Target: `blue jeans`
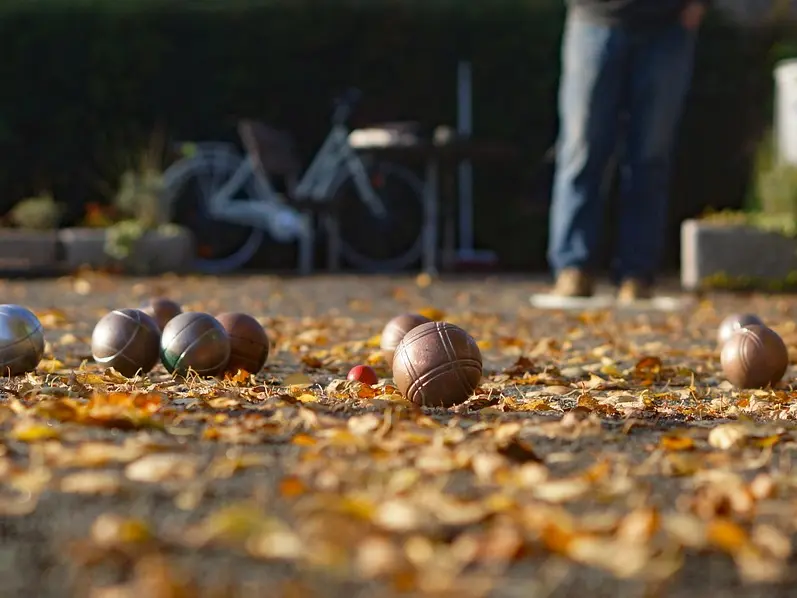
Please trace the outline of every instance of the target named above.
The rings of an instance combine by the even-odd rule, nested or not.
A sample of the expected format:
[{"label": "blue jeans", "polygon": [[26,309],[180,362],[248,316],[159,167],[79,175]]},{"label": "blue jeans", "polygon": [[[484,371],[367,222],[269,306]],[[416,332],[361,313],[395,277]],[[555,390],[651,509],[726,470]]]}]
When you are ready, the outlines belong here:
[{"label": "blue jeans", "polygon": [[671,156],[678,124],[691,79],[696,34],[676,23],[656,30],[642,31],[600,25],[570,16],[566,22],[562,47],[562,72],[559,93],[560,129],[550,217],[549,262],[555,273],[570,266],[589,271],[593,268],[602,230],[606,196],[603,187],[608,165],[617,148],[620,116],[627,116],[619,161],[620,183],[619,226],[612,269],[615,279],[636,278],[652,283],[660,259],[666,230]]}]

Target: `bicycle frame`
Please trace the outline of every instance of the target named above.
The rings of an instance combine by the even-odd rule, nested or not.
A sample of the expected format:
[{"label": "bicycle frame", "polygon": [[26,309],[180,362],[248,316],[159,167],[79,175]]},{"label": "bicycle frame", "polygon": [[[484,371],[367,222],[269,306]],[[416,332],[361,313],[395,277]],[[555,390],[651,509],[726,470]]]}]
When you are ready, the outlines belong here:
[{"label": "bicycle frame", "polygon": [[351,146],[348,141],[349,131],[344,125],[335,124],[298,184],[294,193],[298,198],[321,202],[330,200],[335,190],[342,182],[342,171],[351,176],[361,200],[377,217],[383,217],[387,214],[384,204],[374,190],[368,178],[362,158]]},{"label": "bicycle frame", "polygon": [[[278,240],[286,241],[307,234],[310,224],[306,217],[282,201],[279,195],[265,178],[257,175],[255,165],[251,157],[246,156],[229,179],[207,198],[208,212],[213,218],[226,222],[266,229]],[[258,190],[255,198],[231,199],[253,176]],[[226,152],[216,152],[204,159],[217,160],[229,159],[236,154]]]},{"label": "bicycle frame", "polygon": [[[342,125],[334,125],[293,192],[297,199],[319,202],[329,201],[337,188],[347,176],[351,176],[360,199],[378,217],[386,216],[386,208],[370,183],[361,157],[348,143],[348,129]],[[289,213],[298,214],[293,208],[283,202],[267,177],[258,172],[251,156],[246,156],[229,180],[223,183],[208,199],[209,212],[216,219],[253,226],[264,226],[281,219],[280,228],[291,226]],[[258,192],[257,197],[241,200],[231,199],[250,178],[254,177]],[[214,159],[222,159],[223,154],[215,153]]]}]

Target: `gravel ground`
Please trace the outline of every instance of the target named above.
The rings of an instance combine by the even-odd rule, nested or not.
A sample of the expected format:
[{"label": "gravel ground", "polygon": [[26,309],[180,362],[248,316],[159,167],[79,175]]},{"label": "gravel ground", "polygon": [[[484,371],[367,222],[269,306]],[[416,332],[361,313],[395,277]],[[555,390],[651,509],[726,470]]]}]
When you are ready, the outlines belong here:
[{"label": "gravel ground", "polygon": [[[293,559],[259,558],[229,547],[182,542],[189,530],[221,507],[251,500],[280,516],[290,517],[293,510],[280,482],[303,465],[303,447],[282,441],[240,443],[167,432],[111,429],[63,423],[60,441],[69,447],[88,440],[122,445],[130,439],[159,445],[157,450],[185,454],[203,464],[241,454],[263,463],[202,483],[138,483],[126,479],[113,493],[66,492],[53,480],[41,485],[32,512],[4,514],[0,502],[0,597],[114,596],[273,596],[277,597],[492,596],[496,598],[704,596],[792,596],[792,556],[784,555],[785,577],[769,583],[744,583],[734,559],[722,550],[685,550],[679,570],[664,580],[621,579],[603,567],[584,564],[533,543],[495,573],[481,589],[478,574],[464,587],[425,588],[391,579],[328,567],[312,567]],[[365,341],[377,334],[388,317],[406,311],[434,308],[463,323],[477,338],[491,341],[484,349],[486,376],[497,376],[524,354],[543,367],[556,366],[575,389],[584,376],[591,352],[608,344],[616,348],[619,364],[630,356],[659,355],[664,363],[685,358],[709,388],[730,394],[718,378],[714,335],[719,316],[734,311],[754,311],[773,324],[792,350],[797,303],[792,296],[720,295],[701,298],[682,312],[596,316],[539,311],[529,308],[528,295],[543,288],[540,282],[517,277],[461,278],[431,282],[409,278],[363,277],[315,277],[299,279],[273,277],[124,279],[87,275],[50,281],[12,281],[1,283],[3,302],[24,304],[40,314],[56,359],[75,369],[90,352],[87,341],[95,321],[108,309],[137,305],[149,295],[166,294],[188,308],[210,312],[245,311],[262,319],[278,341],[278,348],[256,383],[262,384],[304,370],[322,388],[345,374],[347,363],[312,369],[301,358],[315,349],[291,341],[292,334],[325,326],[331,342]],[[552,398],[540,384],[515,384],[505,392],[522,402],[538,395],[559,407],[548,412],[491,413],[430,411],[426,414],[447,426],[453,420],[520,422],[552,476],[565,477],[593,466],[601,456],[629,467],[643,467],[672,428],[699,430],[721,423],[722,418],[689,410],[655,408],[651,413],[634,403],[598,418],[601,434],[547,434],[546,426],[557,425],[576,404],[572,397]],[[97,546],[96,520],[109,513],[146,522],[162,541],[158,548],[130,555],[125,550]],[[689,480],[655,469],[642,478],[644,502],[662,512],[679,511]],[[15,420],[0,418],[0,454],[21,471],[41,471],[41,444],[16,440],[9,432]],[[786,493],[766,502],[754,515],[781,528],[793,543],[795,497]],[[788,477],[795,442],[782,442],[769,449],[766,461],[739,474],[746,478],[773,471]],[[573,514],[631,510],[634,497],[604,504],[590,496],[569,502],[566,509]],[[479,492],[472,474],[454,471],[442,491],[455,497]],[[331,409],[328,416],[345,420],[371,412],[360,404],[348,409]],[[11,408],[15,394],[7,388],[0,398],[0,408]],[[124,478],[125,463],[110,464],[103,471]],[[81,468],[64,466],[51,475],[56,481]],[[777,416],[786,421],[791,417],[787,403]],[[642,387],[631,387],[625,394],[638,398]],[[688,388],[689,383],[673,383],[668,391]],[[739,459],[752,459],[761,452],[740,454]],[[775,416],[755,412],[754,420]],[[0,460],[0,488],[5,474]],[[72,342],[58,342],[69,334]]]}]

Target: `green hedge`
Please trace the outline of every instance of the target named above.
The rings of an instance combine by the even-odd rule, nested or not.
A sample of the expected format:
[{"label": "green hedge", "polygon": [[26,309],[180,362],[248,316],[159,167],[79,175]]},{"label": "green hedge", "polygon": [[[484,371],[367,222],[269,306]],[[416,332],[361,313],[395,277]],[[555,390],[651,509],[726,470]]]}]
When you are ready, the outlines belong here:
[{"label": "green hedge", "polygon": [[[479,168],[477,205],[480,241],[499,250],[508,265],[541,265],[546,223],[533,206],[535,168],[555,136],[555,100],[563,6],[562,0],[367,0],[346,2],[323,0],[249,2],[238,0],[5,0],[0,7],[0,153],[0,196],[6,209],[21,197],[46,188],[68,204],[71,220],[79,219],[85,201],[101,199],[159,126],[175,139],[234,139],[236,117],[257,117],[294,131],[308,156],[327,130],[331,95],[352,83],[366,92],[353,124],[407,118],[434,125],[455,122],[455,71],[458,58],[472,59],[475,79],[475,122],[478,135],[515,142],[524,150],[520,166],[488,165]],[[678,158],[673,207],[673,239],[678,219],[702,211],[707,204],[719,207],[741,205],[754,141],[769,118],[773,31],[742,32],[716,18],[709,21],[701,39],[696,77]]]}]

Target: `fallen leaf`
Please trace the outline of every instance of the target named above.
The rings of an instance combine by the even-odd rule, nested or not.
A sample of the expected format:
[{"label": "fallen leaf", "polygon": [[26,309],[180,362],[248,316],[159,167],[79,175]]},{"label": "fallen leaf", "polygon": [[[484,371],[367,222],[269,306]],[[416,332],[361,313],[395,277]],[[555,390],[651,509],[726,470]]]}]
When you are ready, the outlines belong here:
[{"label": "fallen leaf", "polygon": [[444,312],[436,308],[432,307],[425,307],[418,310],[417,313],[433,321],[440,321],[444,320],[446,316]]},{"label": "fallen leaf", "polygon": [[420,509],[405,500],[395,499],[382,503],[377,509],[374,519],[374,523],[386,530],[404,533],[416,531],[420,529],[424,524],[426,518]]},{"label": "fallen leaf", "polygon": [[125,476],[132,481],[154,483],[169,481],[184,481],[193,479],[197,475],[198,465],[196,458],[187,455],[174,453],[158,453],[144,456],[128,465],[125,469]]},{"label": "fallen leaf", "polygon": [[63,371],[66,367],[64,363],[56,359],[42,359],[37,366],[37,370],[42,371],[48,373],[53,373]]},{"label": "fallen leaf", "polygon": [[722,424],[714,428],[709,432],[708,441],[709,445],[720,450],[727,450],[742,445],[748,437],[748,431],[747,426],[743,424],[730,423],[728,424]]},{"label": "fallen leaf", "polygon": [[503,370],[503,373],[512,376],[521,376],[527,373],[537,373],[538,370],[530,359],[520,355],[513,365]]},{"label": "fallen leaf", "polygon": [[312,394],[304,393],[297,396],[295,400],[305,403],[312,403],[318,401],[318,397]]},{"label": "fallen leaf", "polygon": [[34,312],[37,317],[44,328],[55,328],[60,327],[69,322],[69,318],[64,310],[53,308],[48,309]]},{"label": "fallen leaf", "polygon": [[748,545],[749,541],[749,537],[747,533],[744,529],[734,522],[723,518],[717,518],[708,523],[706,531],[706,535],[709,542],[718,548],[730,554],[735,554]]},{"label": "fallen leaf", "polygon": [[242,369],[238,369],[233,373],[228,371],[225,375],[225,380],[230,383],[235,385],[240,386],[247,384],[252,380],[252,374]]},{"label": "fallen leaf", "polygon": [[61,479],[59,486],[60,491],[66,493],[93,495],[114,495],[121,489],[122,483],[121,477],[115,472],[86,471],[71,474],[66,476]]},{"label": "fallen leaf", "polygon": [[657,378],[661,372],[662,366],[662,362],[660,358],[652,356],[646,356],[639,360],[634,367],[634,372],[637,377],[648,380]]},{"label": "fallen leaf", "polygon": [[99,515],[92,525],[91,532],[91,537],[99,546],[112,547],[128,545],[140,545],[150,542],[153,538],[150,526],[145,522],[139,519],[125,517],[110,513]]},{"label": "fallen leaf", "polygon": [[291,441],[294,445],[306,447],[313,446],[317,444],[317,440],[311,436],[304,434],[298,434],[292,438]]},{"label": "fallen leaf", "polygon": [[301,480],[294,476],[283,478],[280,482],[279,487],[280,495],[286,498],[293,498],[305,494],[308,490],[305,484]]},{"label": "fallen leaf", "polygon": [[540,500],[551,503],[563,503],[580,498],[588,493],[591,488],[591,484],[582,479],[559,479],[544,482],[532,489],[534,496]]},{"label": "fallen leaf", "polygon": [[60,437],[60,432],[53,427],[46,424],[30,420],[21,420],[14,425],[8,436],[19,441],[28,443],[56,439]]},{"label": "fallen leaf", "polygon": [[661,437],[660,444],[665,450],[672,451],[679,451],[690,450],[695,447],[694,441],[691,437],[678,434],[666,434]]}]

